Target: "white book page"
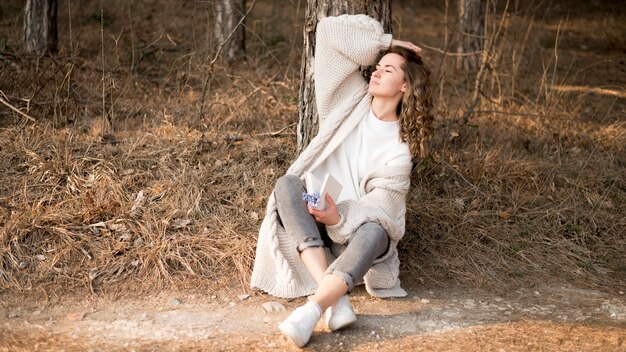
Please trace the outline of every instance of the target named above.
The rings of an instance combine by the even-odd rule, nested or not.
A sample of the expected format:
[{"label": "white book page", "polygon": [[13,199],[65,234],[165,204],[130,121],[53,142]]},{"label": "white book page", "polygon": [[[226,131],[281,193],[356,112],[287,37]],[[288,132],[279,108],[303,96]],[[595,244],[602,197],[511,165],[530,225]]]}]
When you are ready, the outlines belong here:
[{"label": "white book page", "polygon": [[317,209],[322,210],[326,209],[327,205],[326,198],[326,194],[329,194],[333,201],[336,202],[340,194],[343,187],[341,183],[335,179],[332,175],[326,174],[320,190],[320,200]]},{"label": "white book page", "polygon": [[305,184],[307,193],[312,194],[316,192],[319,192],[321,188],[321,183],[311,172],[307,172],[305,175]]}]

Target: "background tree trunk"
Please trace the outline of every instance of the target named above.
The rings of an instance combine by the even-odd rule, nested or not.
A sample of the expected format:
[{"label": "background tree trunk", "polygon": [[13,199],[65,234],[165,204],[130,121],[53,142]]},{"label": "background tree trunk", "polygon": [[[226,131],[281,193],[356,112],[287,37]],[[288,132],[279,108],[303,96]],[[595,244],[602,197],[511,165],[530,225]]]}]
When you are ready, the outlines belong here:
[{"label": "background tree trunk", "polygon": [[457,67],[469,71],[475,71],[481,66],[481,53],[484,49],[484,37],[485,33],[484,24],[484,16],[485,6],[484,1],[478,0],[458,0],[458,21],[461,34],[461,40],[460,38],[457,53],[476,53],[472,55],[458,56],[457,61]]},{"label": "background tree trunk", "polygon": [[245,56],[245,33],[243,25],[237,26],[241,20],[245,13],[245,0],[214,0],[215,14],[215,36],[217,40],[217,46],[225,43],[222,52],[223,58],[228,62],[233,62],[242,58]]},{"label": "background tree trunk", "polygon": [[39,55],[40,56],[50,53],[56,52],[58,39],[57,24],[57,0],[27,0],[25,5],[24,12],[23,46],[26,53]]},{"label": "background tree trunk", "polygon": [[301,79],[298,102],[297,144],[299,153],[306,147],[317,131],[318,118],[314,95],[313,67],[316,27],[319,20],[324,17],[345,14],[366,14],[380,21],[387,33],[391,33],[391,0],[369,0],[357,1],[335,0],[320,0],[314,1],[308,0],[304,30],[304,45],[301,64]]}]

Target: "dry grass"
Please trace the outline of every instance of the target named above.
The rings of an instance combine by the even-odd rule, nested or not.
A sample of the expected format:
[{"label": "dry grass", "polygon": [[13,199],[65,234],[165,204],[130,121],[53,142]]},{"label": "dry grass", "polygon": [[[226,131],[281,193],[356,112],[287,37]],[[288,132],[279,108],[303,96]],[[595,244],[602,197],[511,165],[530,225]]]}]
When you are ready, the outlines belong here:
[{"label": "dry grass", "polygon": [[[252,264],[256,235],[272,185],[295,157],[295,130],[302,4],[258,3],[249,22],[249,60],[234,67],[215,66],[206,89],[204,85],[209,54],[206,35],[207,9],[184,2],[150,8],[113,1],[101,22],[93,2],[84,2],[72,10],[72,38],[68,30],[68,8],[60,9],[61,48],[57,58],[38,58],[1,54],[0,86],[7,102],[36,119],[35,123],[3,106],[0,111],[0,167],[0,290],[85,291],[115,293],[139,292],[167,286],[205,288],[235,283],[234,287],[246,287]],[[434,284],[449,283],[502,286],[546,281],[576,281],[581,285],[621,285],[625,280],[626,130],[623,99],[594,91],[570,93],[549,88],[556,85],[599,86],[619,91],[611,81],[624,76],[623,71],[606,69],[600,64],[624,46],[620,13],[603,32],[589,30],[587,41],[608,43],[592,55],[573,56],[583,32],[575,20],[559,25],[558,7],[549,18],[531,7],[512,13],[497,46],[485,84],[483,101],[466,126],[460,119],[463,103],[471,94],[465,75],[453,70],[453,57],[443,61],[436,136],[432,158],[417,166],[409,199],[408,232],[401,247],[404,278]],[[428,22],[428,18],[444,17],[438,1],[418,10],[399,2],[395,12],[400,36],[415,37],[424,32],[423,41],[443,48],[442,22]],[[0,51],[13,51],[18,45],[20,1],[1,6],[8,19],[0,23]],[[438,67],[441,54],[426,51],[431,66]],[[555,52],[557,32],[569,39]],[[99,47],[105,46],[104,64]],[[205,96],[202,117],[199,105]]]}]

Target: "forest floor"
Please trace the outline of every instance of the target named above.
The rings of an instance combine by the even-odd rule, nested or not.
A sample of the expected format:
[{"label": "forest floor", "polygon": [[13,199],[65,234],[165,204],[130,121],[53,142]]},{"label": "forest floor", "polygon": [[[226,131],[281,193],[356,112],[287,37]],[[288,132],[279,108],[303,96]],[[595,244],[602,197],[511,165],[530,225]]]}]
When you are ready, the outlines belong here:
[{"label": "forest floor", "polygon": [[[354,325],[342,331],[332,334],[320,320],[306,349],[341,351],[396,351],[401,349],[415,351],[626,351],[626,296],[623,291],[611,292],[581,288],[546,285],[542,287],[512,289],[501,293],[458,287],[430,289],[426,287],[409,288],[407,298],[386,300],[371,298],[361,286],[354,291],[351,299],[359,319]],[[39,301],[21,298],[15,295],[2,295],[0,302],[0,351],[34,350],[38,351],[69,350],[99,351],[106,350],[298,350],[278,332],[277,326],[294,308],[303,303],[303,299],[283,300],[262,294],[238,294],[223,291],[200,295],[191,295],[181,292],[165,291],[149,297],[139,298],[110,299],[93,296],[60,297]],[[269,302],[274,303],[272,308],[265,308]]]}]

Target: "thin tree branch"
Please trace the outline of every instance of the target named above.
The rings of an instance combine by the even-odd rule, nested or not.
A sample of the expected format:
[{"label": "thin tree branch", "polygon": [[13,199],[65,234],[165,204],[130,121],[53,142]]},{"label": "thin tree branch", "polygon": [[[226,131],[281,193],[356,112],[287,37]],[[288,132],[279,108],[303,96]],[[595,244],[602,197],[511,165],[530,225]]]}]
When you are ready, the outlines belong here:
[{"label": "thin tree branch", "polygon": [[486,194],[480,190],[480,189],[469,181],[457,170],[451,165],[445,162],[441,161],[440,163],[446,167],[448,169],[452,171],[458,176],[465,182],[473,189],[478,193],[484,196],[486,196]]},{"label": "thin tree branch", "polygon": [[530,113],[520,113],[503,111],[495,110],[476,110],[473,112],[477,113],[492,114],[496,114],[514,116],[520,116],[539,117],[537,118],[545,117],[545,115],[534,114]]},{"label": "thin tree branch", "polygon": [[280,135],[282,132],[288,129],[297,124],[296,122],[295,122],[288,125],[277,131],[272,132],[262,133],[257,134],[257,136],[270,136],[272,137]]},{"label": "thin tree branch", "polygon": [[221,52],[226,43],[231,39],[234,34],[243,23],[254,7],[257,0],[253,0],[251,5],[235,27],[228,36],[223,42],[219,44],[216,52],[213,58],[210,62],[207,71],[207,76],[204,83],[203,88],[202,96],[200,104],[200,118],[204,118],[204,113],[203,108],[206,95],[207,88],[212,74],[212,70],[214,65],[218,59]]},{"label": "thin tree branch", "polygon": [[21,111],[9,103],[8,101],[4,100],[4,98],[0,97],[0,102],[15,112],[24,117],[34,122],[36,122],[36,120],[32,117],[25,113]]},{"label": "thin tree branch", "polygon": [[499,25],[497,32],[493,36],[490,42],[489,47],[484,53],[484,59],[483,59],[477,75],[475,83],[475,87],[472,100],[465,113],[463,117],[464,124],[467,124],[469,119],[480,100],[481,90],[484,76],[488,63],[488,59],[491,55],[491,54],[504,25],[504,21],[505,21],[509,6],[510,0],[507,0]]},{"label": "thin tree branch", "polygon": [[470,56],[471,56],[482,53],[482,51],[467,52],[461,53],[448,53],[447,50],[448,49],[446,46],[446,50],[431,46],[421,43],[418,42],[418,46],[434,51],[445,56],[457,57]]},{"label": "thin tree branch", "polygon": [[[453,27],[454,29],[450,36],[445,44],[445,49],[440,53],[444,56],[441,59],[437,72],[437,76],[434,83],[434,89],[436,90],[440,85],[444,75],[442,72],[446,57],[447,56],[453,41],[454,36],[459,32],[459,19],[458,16]],[[446,18],[447,21],[447,15]],[[447,8],[447,3],[446,6]]]}]

